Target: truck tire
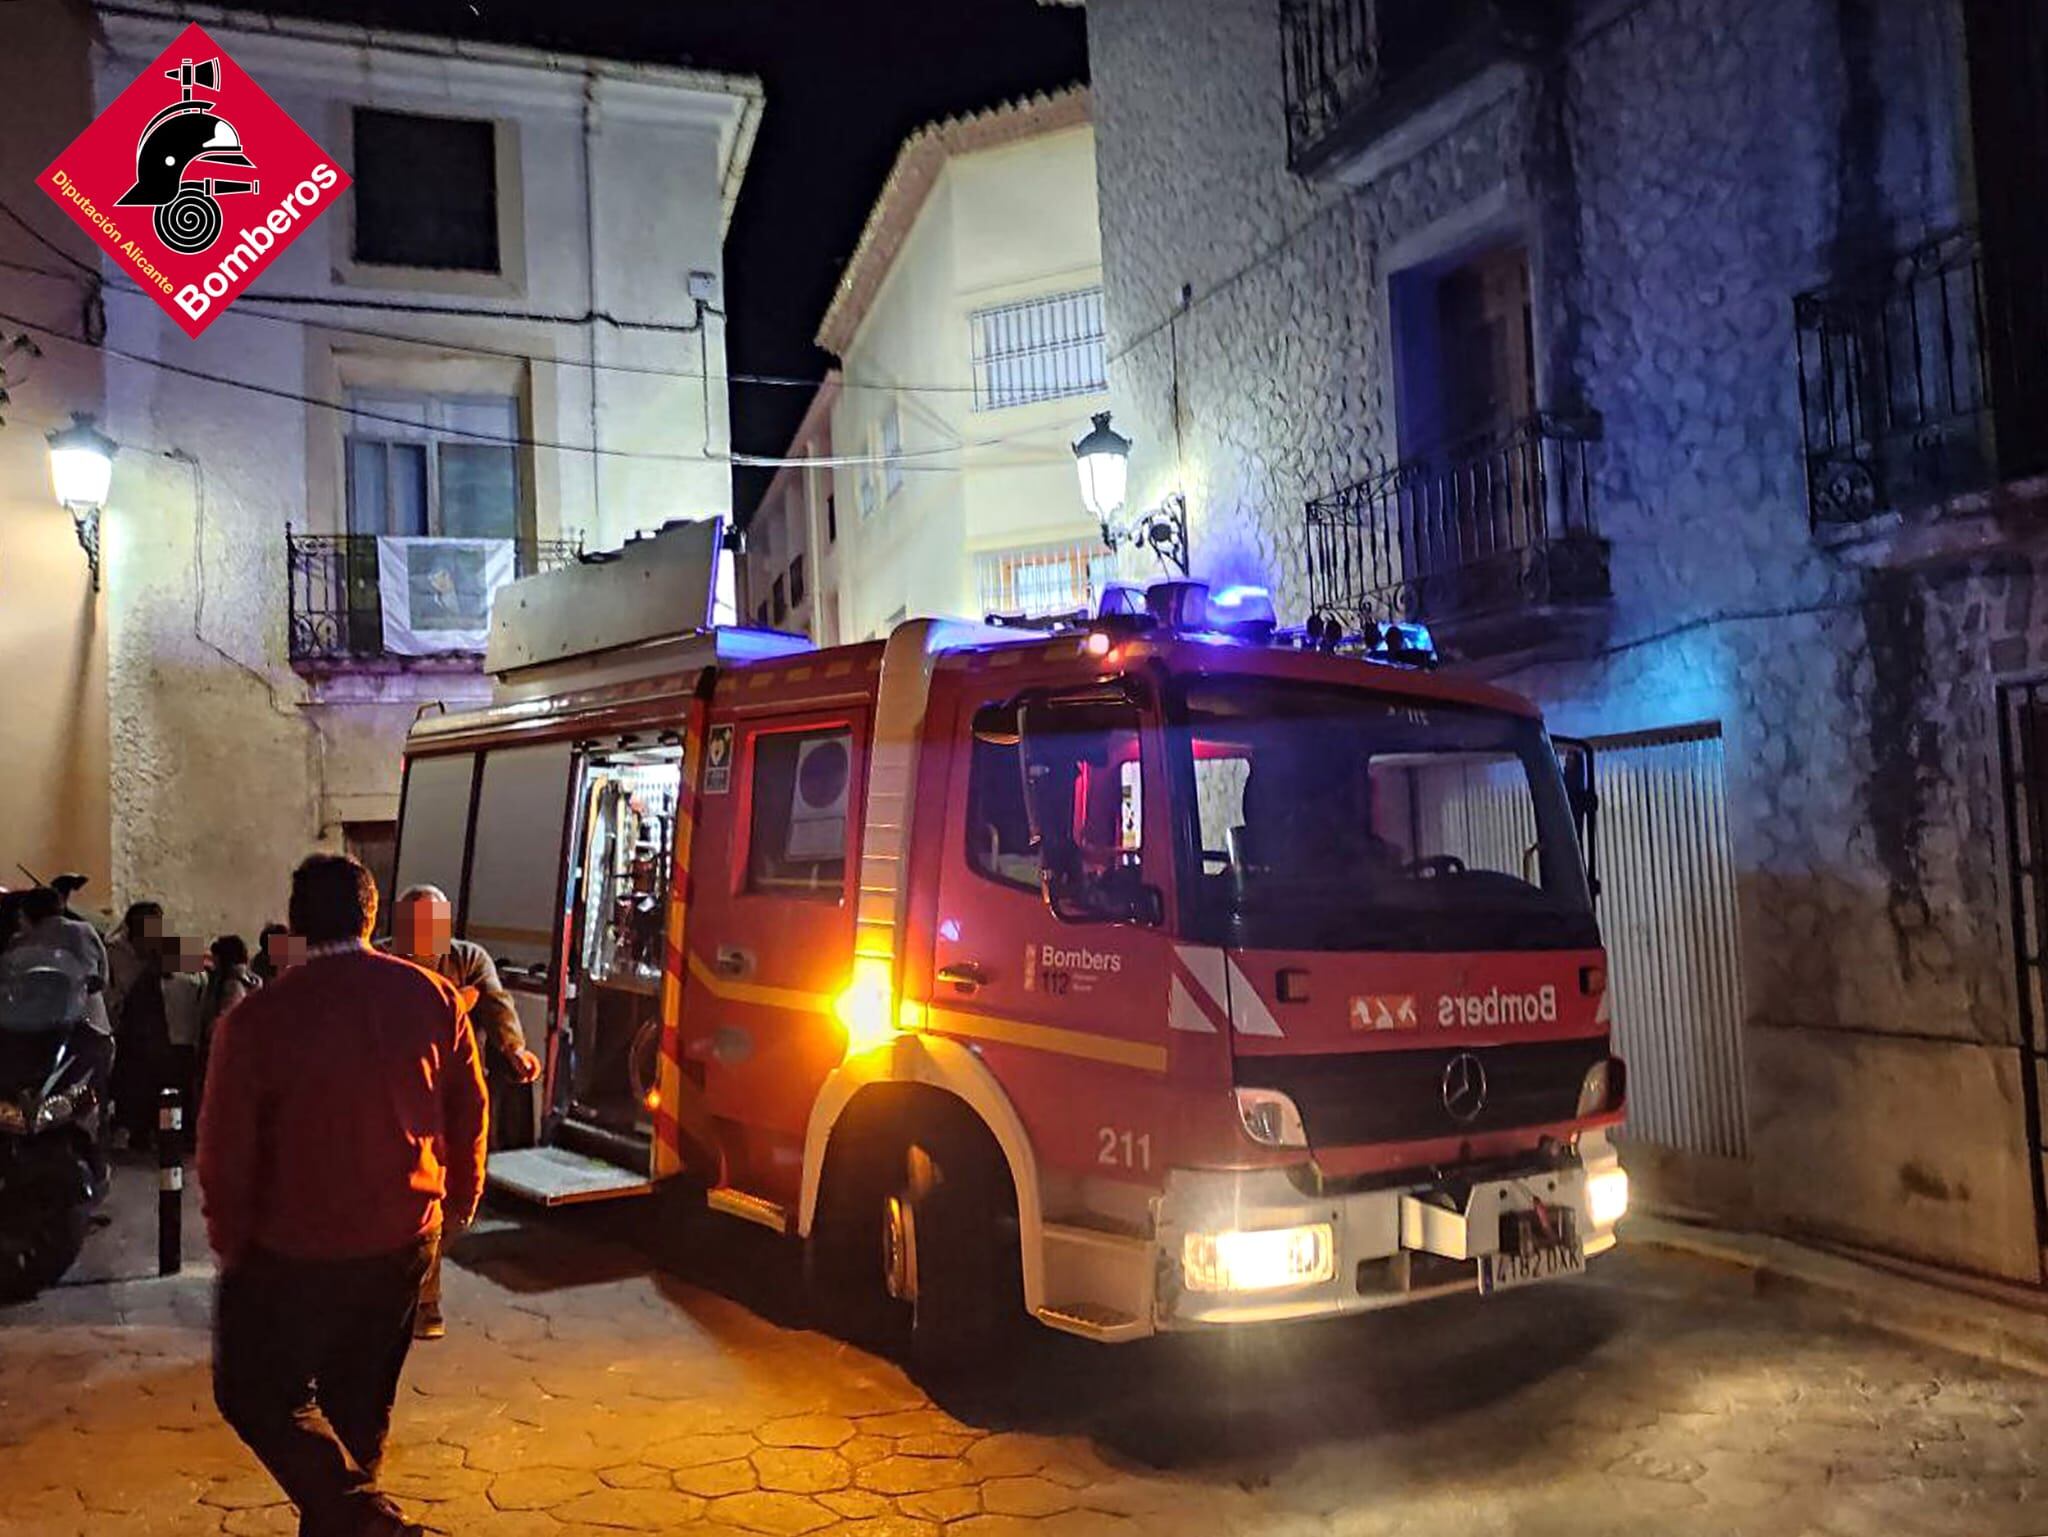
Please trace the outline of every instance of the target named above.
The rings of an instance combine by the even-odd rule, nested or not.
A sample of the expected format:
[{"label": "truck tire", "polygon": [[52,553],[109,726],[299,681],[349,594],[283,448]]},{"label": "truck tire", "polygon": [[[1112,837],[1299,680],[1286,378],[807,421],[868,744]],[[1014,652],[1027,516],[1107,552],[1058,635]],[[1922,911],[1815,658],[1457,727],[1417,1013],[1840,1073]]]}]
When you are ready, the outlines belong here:
[{"label": "truck tire", "polygon": [[829,1167],[812,1226],[802,1248],[805,1309],[813,1326],[855,1344],[886,1348],[899,1318],[886,1289],[884,1223],[893,1163],[888,1149],[852,1148]]},{"label": "truck tire", "polygon": [[901,1273],[898,1285],[909,1305],[909,1354],[915,1365],[933,1372],[956,1372],[996,1358],[1011,1338],[1021,1311],[1020,1272],[1014,1240],[1014,1206],[995,1151],[977,1137],[937,1135],[913,1143],[904,1160],[904,1178],[885,1235],[885,1243],[907,1245],[907,1253],[890,1257]]}]

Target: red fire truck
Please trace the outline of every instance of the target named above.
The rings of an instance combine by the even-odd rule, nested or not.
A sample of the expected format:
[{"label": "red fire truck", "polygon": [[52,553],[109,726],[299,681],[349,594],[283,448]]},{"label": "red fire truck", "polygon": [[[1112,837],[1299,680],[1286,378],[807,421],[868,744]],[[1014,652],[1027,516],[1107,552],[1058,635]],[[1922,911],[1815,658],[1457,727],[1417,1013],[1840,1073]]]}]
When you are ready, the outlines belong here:
[{"label": "red fire truck", "polygon": [[[1259,595],[1182,583],[1113,593],[1110,613],[1051,632],[915,619],[879,641],[816,650],[798,637],[726,627],[624,643],[579,640],[633,583],[632,549],[624,565],[536,577],[501,594],[496,703],[419,721],[408,740],[397,885],[432,879],[454,894],[458,931],[493,951],[545,1056],[539,1146],[493,1155],[493,1183],[547,1203],[641,1193],[664,1181],[704,1191],[710,1207],[799,1239],[814,1292],[852,1322],[895,1314],[933,1360],[971,1352],[1015,1311],[1092,1339],[1372,1309],[1460,1289],[1487,1292],[1576,1271],[1613,1242],[1628,1186],[1607,1134],[1624,1112],[1623,1064],[1610,1051],[1606,968],[1581,849],[1590,842],[1590,765],[1517,696],[1429,671],[1407,627],[1339,643],[1333,628],[1282,634]],[[547,644],[517,644],[518,626],[545,613],[574,616]]]}]

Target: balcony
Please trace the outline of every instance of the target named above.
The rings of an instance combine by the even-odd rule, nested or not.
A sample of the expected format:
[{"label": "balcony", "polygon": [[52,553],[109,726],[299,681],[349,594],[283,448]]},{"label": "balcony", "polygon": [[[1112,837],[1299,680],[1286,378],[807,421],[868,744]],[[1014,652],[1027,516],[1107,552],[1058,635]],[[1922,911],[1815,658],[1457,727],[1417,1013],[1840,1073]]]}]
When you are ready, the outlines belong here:
[{"label": "balcony", "polygon": [[1502,66],[1513,66],[1543,53],[1560,38],[1569,7],[1552,0],[1282,0],[1283,74],[1290,168],[1306,177],[1332,176],[1356,167],[1372,148]]},{"label": "balcony", "polygon": [[[455,631],[456,641],[430,649],[394,649],[387,631],[382,597],[383,575],[376,535],[301,535],[287,530],[289,654],[293,666],[302,672],[375,671],[451,665],[473,671],[483,647],[461,638],[475,632]],[[505,541],[512,545],[511,572],[520,577],[570,564],[581,556],[580,539]],[[493,586],[471,595],[486,616]],[[443,541],[404,541],[425,546]],[[496,541],[464,541],[481,547]]]},{"label": "balcony", "polygon": [[[1990,493],[2048,472],[2048,431],[2041,419],[2048,396],[2048,357],[2021,342],[2020,310],[2006,300],[2024,277],[1989,264],[1976,231],[1953,230],[1897,255],[1852,282],[1796,296],[1795,316],[1808,504],[1814,530],[1825,542],[1844,545],[1908,531],[1950,518],[1995,517]],[[2048,502],[2039,486],[2023,489],[2021,500]]]},{"label": "balcony", "polygon": [[1307,505],[1306,532],[1310,607],[1361,628],[1366,621],[1409,620],[1428,624],[1447,655],[1476,659],[1535,653],[1569,653],[1603,633],[1611,594],[1607,541],[1598,536],[1592,500],[1589,456],[1600,435],[1600,420],[1536,416],[1490,443],[1458,452],[1412,459]]}]

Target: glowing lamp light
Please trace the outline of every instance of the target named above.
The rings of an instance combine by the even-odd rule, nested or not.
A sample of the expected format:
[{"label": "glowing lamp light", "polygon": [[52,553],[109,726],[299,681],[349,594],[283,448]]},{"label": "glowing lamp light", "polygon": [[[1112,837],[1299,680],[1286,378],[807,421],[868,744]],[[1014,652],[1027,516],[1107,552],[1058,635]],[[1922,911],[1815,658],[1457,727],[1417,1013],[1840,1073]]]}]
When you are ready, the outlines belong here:
[{"label": "glowing lamp light", "polygon": [[1083,503],[1090,515],[1107,527],[1125,504],[1131,441],[1111,428],[1111,412],[1093,414],[1092,430],[1072,445],[1076,460]]},{"label": "glowing lamp light", "polygon": [[1188,1291],[1209,1293],[1266,1291],[1331,1281],[1335,1273],[1334,1230],[1329,1222],[1283,1228],[1185,1234],[1182,1249],[1183,1279]]},{"label": "glowing lamp light", "polygon": [[1628,1209],[1629,1183],[1626,1171],[1618,1167],[1595,1174],[1588,1179],[1586,1188],[1588,1217],[1595,1228],[1606,1228],[1619,1221]]},{"label": "glowing lamp light", "polygon": [[846,1032],[845,1056],[849,1058],[890,1042],[898,1031],[898,1015],[894,1005],[890,962],[880,957],[856,957],[852,977],[834,1001],[834,1014]]},{"label": "glowing lamp light", "polygon": [[78,541],[88,557],[93,591],[100,587],[100,518],[110,491],[113,459],[117,444],[95,426],[93,416],[74,412],[71,426],[48,434],[51,477],[55,498],[71,512]]},{"label": "glowing lamp light", "polygon": [[67,508],[97,511],[104,507],[110,490],[115,442],[97,429],[91,416],[75,412],[72,425],[48,435],[51,475],[56,499]]}]

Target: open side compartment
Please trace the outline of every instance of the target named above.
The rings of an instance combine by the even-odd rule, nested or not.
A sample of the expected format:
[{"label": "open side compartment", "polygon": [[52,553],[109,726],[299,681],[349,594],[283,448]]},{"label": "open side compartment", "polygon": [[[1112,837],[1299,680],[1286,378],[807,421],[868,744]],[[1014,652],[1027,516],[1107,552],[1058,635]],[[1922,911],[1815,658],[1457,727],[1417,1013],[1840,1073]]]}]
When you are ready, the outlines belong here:
[{"label": "open side compartment", "polygon": [[584,753],[576,774],[562,959],[566,974],[550,1046],[549,1096],[543,1130],[552,1151],[572,1154],[629,1172],[645,1185],[651,1168],[654,1092],[657,1079],[664,934],[681,786],[682,750],[669,742],[642,746],[628,741],[617,748]]}]

